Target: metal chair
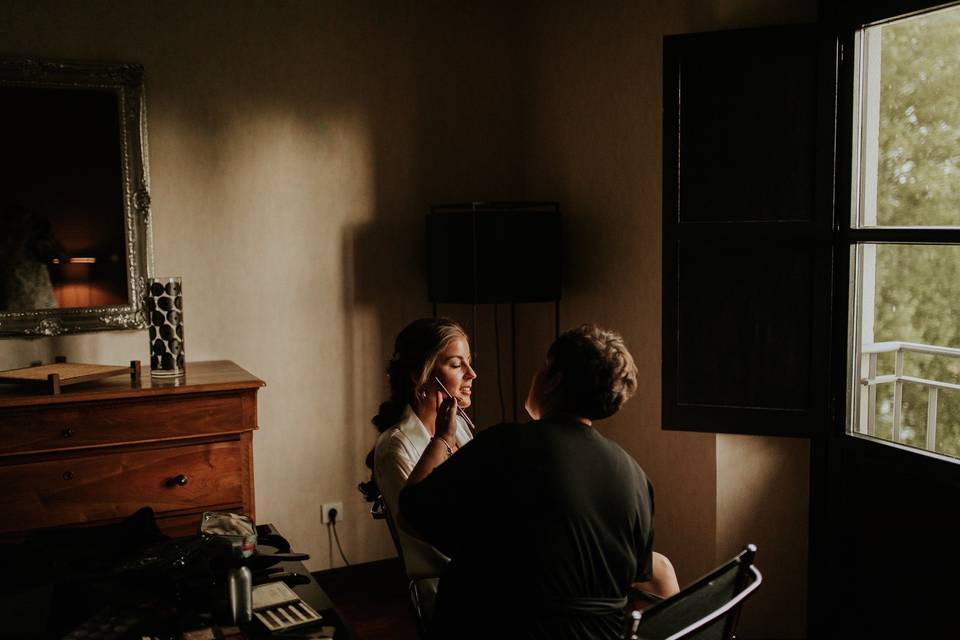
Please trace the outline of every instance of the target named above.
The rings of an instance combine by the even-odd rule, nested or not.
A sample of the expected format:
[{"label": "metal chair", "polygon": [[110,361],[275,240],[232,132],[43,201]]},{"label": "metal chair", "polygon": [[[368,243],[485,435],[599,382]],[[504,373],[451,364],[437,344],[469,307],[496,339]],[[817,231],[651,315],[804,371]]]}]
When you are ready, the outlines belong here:
[{"label": "metal chair", "polygon": [[740,554],[671,597],[643,611],[633,611],[629,617],[625,637],[629,640],[678,640],[685,639],[708,640],[733,640],[742,604],[762,583],[762,575],[753,564],[757,548],[750,543]]},{"label": "metal chair", "polygon": [[[421,579],[409,578],[408,591],[410,607],[416,621],[418,637],[423,640],[428,637],[426,628],[427,622],[421,589]],[[396,525],[383,497],[379,495],[374,501],[371,509],[371,516],[376,520],[385,520],[402,566],[406,567],[403,551]]]}]

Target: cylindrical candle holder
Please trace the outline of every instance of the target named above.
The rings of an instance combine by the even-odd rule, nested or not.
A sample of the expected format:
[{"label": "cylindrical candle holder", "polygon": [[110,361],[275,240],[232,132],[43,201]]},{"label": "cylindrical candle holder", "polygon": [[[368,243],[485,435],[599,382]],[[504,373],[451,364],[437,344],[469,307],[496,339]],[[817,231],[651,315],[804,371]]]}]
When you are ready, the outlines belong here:
[{"label": "cylindrical candle holder", "polygon": [[172,377],[185,375],[185,363],[183,317],[182,286],[180,277],[168,277],[147,279],[147,290],[145,300],[146,309],[150,322],[149,330],[151,377]]}]

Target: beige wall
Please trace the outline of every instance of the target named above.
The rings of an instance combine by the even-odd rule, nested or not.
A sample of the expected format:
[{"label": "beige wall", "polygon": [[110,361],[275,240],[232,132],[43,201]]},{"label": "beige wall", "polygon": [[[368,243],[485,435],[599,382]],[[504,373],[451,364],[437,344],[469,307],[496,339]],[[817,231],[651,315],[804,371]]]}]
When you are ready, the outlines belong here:
[{"label": "beige wall", "polygon": [[[568,250],[561,326],[594,320],[623,332],[642,372],[638,395],[603,430],[634,454],[650,475],[657,489],[657,547],[672,557],[683,582],[696,578],[748,541],[756,541],[768,581],[743,620],[744,637],[802,637],[806,550],[807,444],[801,441],[660,431],[660,336],[661,44],[663,34],[810,20],[813,0],[680,2],[532,3],[517,11],[511,3],[389,2],[7,2],[0,6],[0,53],[141,62],[146,65],[156,273],[184,276],[188,358],[231,358],[265,380],[255,445],[258,520],[279,524],[297,548],[311,553],[313,570],[341,564],[320,521],[320,502],[340,500],[346,504],[339,536],[352,563],[393,555],[383,524],[371,520],[355,486],[366,475],[361,461],[375,438],[368,421],[385,391],[383,369],[395,333],[409,320],[429,312],[422,270],[422,219],[430,203],[455,199],[557,199],[564,210]],[[143,331],[0,343],[0,369],[63,353],[76,361],[121,362],[148,355]],[[521,305],[518,309],[518,404],[554,333],[551,305]],[[491,307],[479,312],[479,423],[499,420]],[[512,416],[508,309],[499,309],[506,416]],[[440,310],[470,324],[470,308],[444,305]]]},{"label": "beige wall", "polygon": [[607,3],[601,8],[569,2],[565,8],[546,2],[531,23],[531,51],[526,75],[532,87],[525,123],[529,191],[560,199],[566,218],[567,266],[561,325],[570,326],[591,320],[622,331],[641,372],[641,384],[634,399],[601,429],[628,449],[647,471],[656,489],[656,547],[672,558],[683,581],[693,578],[715,564],[715,436],[660,431],[660,102],[660,52],[662,35],[679,22],[674,10],[650,10],[651,4]]},{"label": "beige wall", "polygon": [[757,563],[763,573],[765,582],[745,610],[740,631],[743,637],[803,637],[805,631],[809,508],[809,440],[746,436],[718,436],[717,441],[717,565],[738,553],[748,541],[758,546]]},{"label": "beige wall", "polygon": [[766,583],[742,616],[740,635],[746,638],[796,638],[805,636],[809,445],[804,440],[667,432],[660,430],[661,196],[661,51],[663,35],[815,20],[816,3],[811,0],[752,1],[730,0],[678,3],[624,2],[612,1],[599,3],[539,2],[528,28],[532,36],[525,79],[533,86],[525,120],[527,186],[533,196],[558,198],[565,208],[569,256],[562,325],[594,320],[622,331],[645,377],[636,397],[603,429],[637,458],[653,480],[657,491],[657,548],[672,557],[682,583],[690,582],[752,542],[759,546],[758,563],[766,575]]},{"label": "beige wall", "polygon": [[[355,485],[367,476],[362,462],[376,435],[369,421],[385,391],[384,365],[397,331],[409,320],[430,313],[423,276],[422,221],[430,203],[458,198],[516,198],[520,159],[516,153],[519,113],[507,98],[515,94],[516,19],[509,8],[452,10],[447,3],[319,2],[29,2],[0,4],[0,53],[63,58],[136,61],[146,69],[156,274],[183,276],[187,360],[230,358],[268,382],[260,397],[260,430],[254,438],[257,520],[276,523],[300,550],[310,552],[312,569],[342,564],[320,519],[320,502],[339,500],[346,504],[340,534],[347,557],[356,563],[394,555],[384,525],[372,521]],[[148,357],[146,332],[110,332],[55,339],[0,341],[0,369],[63,353],[73,360],[112,363]]]}]

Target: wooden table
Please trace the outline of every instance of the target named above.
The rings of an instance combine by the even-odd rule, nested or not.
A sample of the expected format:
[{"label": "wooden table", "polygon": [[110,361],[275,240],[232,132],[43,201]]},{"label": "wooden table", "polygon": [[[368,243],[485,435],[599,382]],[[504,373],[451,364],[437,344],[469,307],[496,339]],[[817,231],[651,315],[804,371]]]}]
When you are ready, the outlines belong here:
[{"label": "wooden table", "polygon": [[76,524],[103,524],[116,521],[144,506],[153,507],[161,530],[173,536],[195,533],[203,510],[240,512],[255,519],[252,435],[257,428],[257,392],[265,383],[230,361],[189,362],[185,378],[152,379],[146,372],[137,382],[127,377],[108,378],[64,387],[57,395],[0,384],[0,514],[0,539],[16,539],[33,530]]}]

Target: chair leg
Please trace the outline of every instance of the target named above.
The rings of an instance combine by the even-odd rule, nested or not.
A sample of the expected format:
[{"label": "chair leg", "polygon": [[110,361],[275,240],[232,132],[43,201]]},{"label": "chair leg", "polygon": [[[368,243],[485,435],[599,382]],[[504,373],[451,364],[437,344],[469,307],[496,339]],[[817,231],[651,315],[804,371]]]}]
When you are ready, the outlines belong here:
[{"label": "chair leg", "polygon": [[631,612],[631,614],[627,621],[627,634],[624,636],[630,640],[639,640],[638,631],[641,619],[642,619],[642,612],[635,610]]},{"label": "chair leg", "polygon": [[420,640],[427,640],[428,636],[421,606],[419,590],[415,579],[411,579],[409,583],[409,592],[411,608],[415,618],[417,630],[417,634]]}]

